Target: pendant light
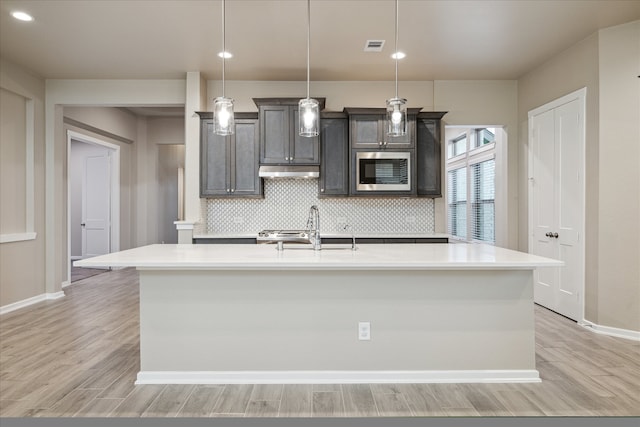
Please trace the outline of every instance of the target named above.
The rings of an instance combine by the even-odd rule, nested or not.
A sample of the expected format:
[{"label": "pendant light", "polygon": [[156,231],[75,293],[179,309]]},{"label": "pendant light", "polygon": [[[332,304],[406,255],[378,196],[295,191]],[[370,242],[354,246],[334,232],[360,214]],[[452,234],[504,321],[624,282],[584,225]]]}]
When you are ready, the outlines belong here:
[{"label": "pendant light", "polygon": [[387,100],[386,103],[388,130],[387,128],[387,135],[393,137],[398,137],[406,134],[407,122],[407,118],[406,99],[398,97],[398,45],[398,0],[396,0],[395,5],[395,51],[394,55],[395,59],[395,97]]},{"label": "pendant light", "polygon": [[222,0],[222,34],[223,46],[222,59],[223,63],[222,70],[222,96],[214,99],[213,111],[214,123],[214,133],[223,136],[234,134],[235,125],[233,107],[234,99],[225,97],[225,60],[227,56],[226,47],[226,27],[225,4],[225,0]]},{"label": "pendant light", "polygon": [[307,61],[307,98],[299,100],[299,135],[305,137],[314,137],[319,135],[319,104],[317,100],[310,98],[309,84],[310,80],[310,0],[307,0]]}]

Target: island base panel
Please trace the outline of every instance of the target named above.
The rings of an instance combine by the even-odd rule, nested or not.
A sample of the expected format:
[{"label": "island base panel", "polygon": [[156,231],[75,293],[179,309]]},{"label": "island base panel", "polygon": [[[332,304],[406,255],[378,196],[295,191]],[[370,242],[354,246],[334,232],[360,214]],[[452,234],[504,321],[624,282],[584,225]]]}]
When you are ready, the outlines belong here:
[{"label": "island base panel", "polygon": [[[140,270],[141,368],[137,383],[269,383],[348,382],[539,381],[535,363],[532,270],[433,271],[329,271]],[[371,337],[369,341],[358,340],[358,322],[371,322]]]}]

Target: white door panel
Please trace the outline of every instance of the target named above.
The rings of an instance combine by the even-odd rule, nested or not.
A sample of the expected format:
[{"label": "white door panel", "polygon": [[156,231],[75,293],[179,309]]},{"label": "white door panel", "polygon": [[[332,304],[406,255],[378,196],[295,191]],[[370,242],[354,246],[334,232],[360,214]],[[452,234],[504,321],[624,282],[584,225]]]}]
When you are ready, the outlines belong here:
[{"label": "white door panel", "polygon": [[581,320],[582,310],[582,300],[579,294],[584,285],[584,258],[582,237],[584,205],[584,186],[583,179],[584,126],[582,112],[584,108],[584,99],[573,99],[563,103],[557,104],[547,109],[541,107],[536,114],[530,116],[530,178],[530,206],[529,211],[531,216],[530,253],[565,261],[565,267],[539,270],[534,274],[534,298],[536,302],[575,320]]},{"label": "white door panel", "polygon": [[106,254],[110,252],[110,168],[108,151],[106,149],[104,154],[87,156],[84,160],[82,216],[83,220],[82,235],[82,258]]}]

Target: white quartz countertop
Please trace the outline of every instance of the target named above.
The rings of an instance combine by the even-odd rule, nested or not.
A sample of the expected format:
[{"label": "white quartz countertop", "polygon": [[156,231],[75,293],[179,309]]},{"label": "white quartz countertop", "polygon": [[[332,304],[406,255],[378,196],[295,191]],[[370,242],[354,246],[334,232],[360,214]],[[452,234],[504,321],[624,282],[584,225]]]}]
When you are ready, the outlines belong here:
[{"label": "white quartz countertop", "polygon": [[314,251],[306,245],[286,245],[284,251],[276,251],[276,246],[271,244],[257,245],[155,244],[73,262],[76,267],[135,267],[139,269],[222,270],[252,269],[257,270],[408,270],[479,270],[534,269],[538,267],[557,267],[565,264],[560,261],[482,244],[360,244],[355,252],[347,245],[323,245],[322,251]]}]

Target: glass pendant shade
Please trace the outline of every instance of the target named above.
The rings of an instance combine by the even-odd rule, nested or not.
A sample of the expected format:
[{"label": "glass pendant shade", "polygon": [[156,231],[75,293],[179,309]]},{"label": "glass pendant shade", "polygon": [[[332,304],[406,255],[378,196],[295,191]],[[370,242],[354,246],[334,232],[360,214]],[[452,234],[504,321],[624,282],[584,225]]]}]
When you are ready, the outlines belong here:
[{"label": "glass pendant shade", "polygon": [[214,99],[213,111],[214,125],[214,133],[218,135],[230,135],[234,133],[235,126],[233,106],[234,99],[223,97],[218,97]]},{"label": "glass pendant shade", "polygon": [[388,136],[396,137],[405,135],[407,131],[407,118],[406,99],[400,98],[391,98],[386,101],[387,109],[387,122],[388,126],[387,131]]},{"label": "glass pendant shade", "polygon": [[305,137],[314,137],[319,135],[319,104],[317,100],[309,98],[299,100],[299,135]]}]

